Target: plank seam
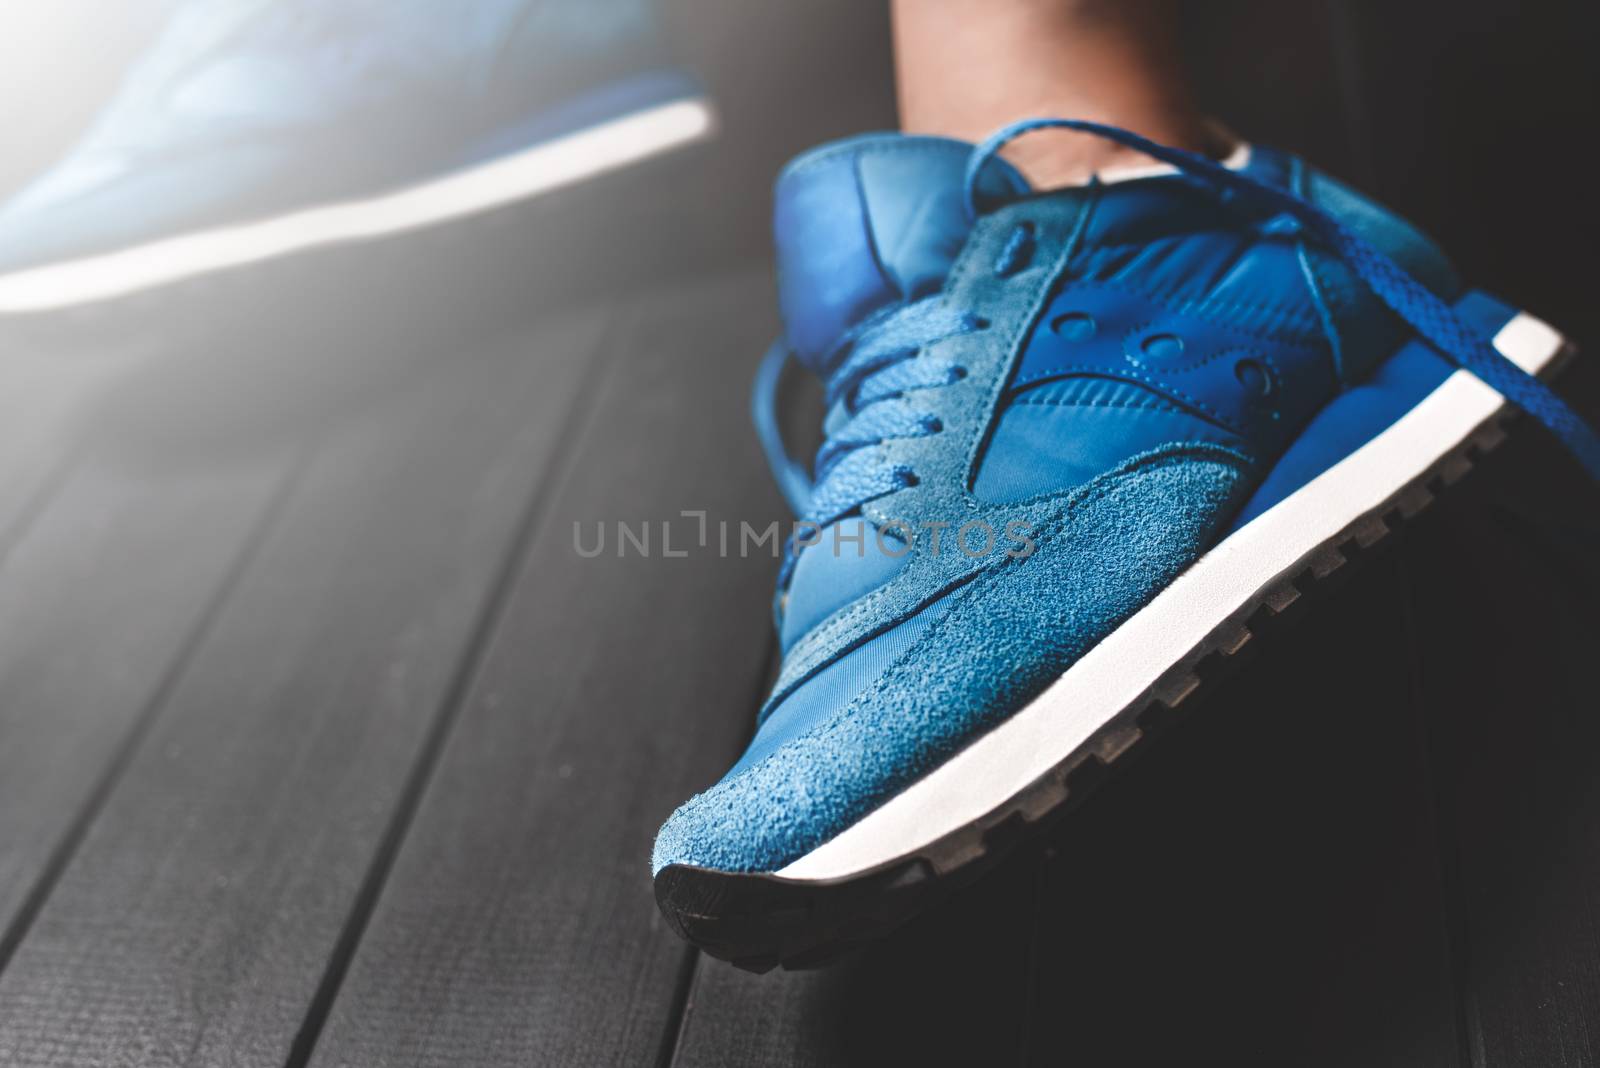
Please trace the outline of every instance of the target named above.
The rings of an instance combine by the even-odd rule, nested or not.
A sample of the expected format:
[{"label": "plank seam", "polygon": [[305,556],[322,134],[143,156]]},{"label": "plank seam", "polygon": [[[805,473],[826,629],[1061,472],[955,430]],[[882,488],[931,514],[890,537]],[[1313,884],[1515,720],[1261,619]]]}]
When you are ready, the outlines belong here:
[{"label": "plank seam", "polygon": [[171,662],[91,792],[57,844],[0,937],[0,973],[4,972],[27,936],[41,910],[78,851],[183,678],[226,605],[285,508],[286,503],[308,469],[311,450],[306,448],[295,456],[273,490],[251,530]]},{"label": "plank seam", "polygon": [[77,469],[82,458],[82,454],[75,450],[66,454],[42,480],[29,495],[16,515],[0,534],[0,565],[8,558],[17,545],[21,543],[54,498]]},{"label": "plank seam", "polygon": [[[689,1017],[693,1010],[693,994],[703,954],[690,946],[688,961],[680,967],[680,973],[669,1011],[668,1023],[656,1061],[657,1068],[677,1068]],[[779,665],[779,645],[776,632],[768,635],[766,656],[762,660],[762,669],[758,674],[748,707],[758,708],[776,676]],[[741,744],[741,749],[748,746],[755,732],[755,724],[752,716]]]},{"label": "plank seam", "polygon": [[1402,623],[1406,637],[1409,696],[1422,780],[1419,784],[1434,835],[1436,871],[1441,898],[1439,924],[1449,985],[1456,1064],[1481,1066],[1474,1052],[1468,1002],[1470,988],[1466,920],[1460,881],[1459,836],[1449,815],[1454,809],[1448,785],[1437,767],[1433,702],[1429,686],[1431,666],[1417,614],[1417,581],[1403,557],[1414,543],[1408,537],[1401,544],[1396,566]]},{"label": "plank seam", "polygon": [[685,947],[684,962],[680,965],[676,988],[669,1009],[668,1021],[655,1062],[657,1068],[675,1068],[680,1054],[688,1017],[693,1008],[692,995],[702,955],[696,948]]},{"label": "plank seam", "polygon": [[483,607],[475,621],[464,650],[401,791],[392,816],[376,850],[288,1052],[285,1068],[304,1068],[310,1062],[345,979],[454,727],[477,679],[512,599],[511,594],[526,564],[527,554],[574,457],[573,445],[594,413],[592,402],[611,365],[607,346],[617,325],[613,323],[596,338],[593,352],[607,357],[593,360],[582,374],[571,405],[556,432],[550,456],[513,533],[511,541],[493,575]]}]

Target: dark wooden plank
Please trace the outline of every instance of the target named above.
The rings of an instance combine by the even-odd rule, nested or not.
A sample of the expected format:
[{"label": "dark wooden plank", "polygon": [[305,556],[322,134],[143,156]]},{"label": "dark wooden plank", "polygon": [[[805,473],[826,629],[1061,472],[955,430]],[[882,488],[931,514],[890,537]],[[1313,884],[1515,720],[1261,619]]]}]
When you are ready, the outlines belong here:
[{"label": "dark wooden plank", "polygon": [[1153,1065],[1205,1055],[1236,1064],[1455,1064],[1455,1019],[1426,765],[1408,680],[1410,664],[1396,583],[1402,559],[1391,553],[1321,606],[1310,606],[1296,628],[1264,641],[1255,661],[1205,699],[1182,727],[1092,798],[1069,822],[1052,869],[1038,952],[1052,964],[1041,972],[1039,1030],[1036,1063],[1052,1063],[1066,1049],[1097,1065]]},{"label": "dark wooden plank", "polygon": [[[769,651],[768,597],[777,562],[764,552],[719,557],[717,523],[765,525],[782,513],[746,419],[752,360],[773,332],[770,277],[759,275],[663,289],[650,297],[611,341],[613,364],[547,517],[529,546],[516,587],[311,1060],[313,1065],[534,1064],[654,1064],[670,1039],[690,951],[666,929],[650,897],[648,858],[653,832],[672,807],[721,773],[747,733]],[[653,556],[617,555],[614,529],[603,556],[584,560],[575,553],[573,529],[620,521],[651,524]],[[709,513],[711,545],[701,549],[686,509]],[[684,558],[661,557],[663,521]]]},{"label": "dark wooden plank", "polygon": [[379,353],[324,349],[328,359],[360,358],[409,368],[366,405],[348,405],[204,641],[0,980],[0,1060],[9,1065],[282,1065],[313,1000],[471,639],[574,400],[602,324],[589,316],[536,332],[462,350],[435,348],[430,362],[400,346]]},{"label": "dark wooden plank", "polygon": [[122,389],[131,372],[154,373],[153,347],[124,340],[109,347],[54,348],[13,319],[0,324],[6,359],[0,363],[0,762],[0,968],[5,962],[128,746],[222,594],[290,471],[292,450],[282,447],[231,455],[198,450],[178,462],[150,462],[114,431],[141,406]]},{"label": "dark wooden plank", "polygon": [[1600,1064],[1600,823],[1600,724],[1592,658],[1600,633],[1600,573],[1591,552],[1600,531],[1600,500],[1578,474],[1552,488],[1528,474],[1566,461],[1557,448],[1525,425],[1446,515],[1414,563],[1414,642],[1421,651],[1421,680],[1429,711],[1453,889],[1449,919],[1455,933],[1462,1033],[1474,1066],[1572,1066]]},{"label": "dark wooden plank", "polygon": [[[1519,425],[1510,443],[1447,506],[1428,540],[1413,555],[1413,631],[1437,784],[1464,1061],[1477,1065],[1588,1065],[1600,1062],[1600,949],[1593,920],[1600,906],[1600,823],[1592,669],[1600,582],[1590,562],[1600,527],[1600,494],[1537,428]],[[1568,0],[1518,5],[1481,0],[1449,5],[1415,2],[1353,5],[1382,194],[1440,238],[1467,278],[1550,320],[1585,348],[1600,334],[1600,305],[1593,300],[1591,259],[1600,224],[1588,180],[1590,148],[1570,135],[1600,120],[1600,71],[1591,59],[1600,40],[1600,9]],[[1600,370],[1590,354],[1563,379],[1561,388],[1592,420],[1600,415]]]},{"label": "dark wooden plank", "polygon": [[752,975],[710,958],[700,959],[672,1064],[679,1068],[741,1068],[748,1065],[836,1068],[852,1065],[919,1064],[1017,1065],[1026,1062],[1032,1014],[1041,1009],[1032,993],[1036,970],[1051,964],[1036,957],[1035,928],[1043,867],[1029,858],[1005,867],[890,937],[822,970]]},{"label": "dark wooden plank", "polygon": [[33,906],[72,847],[75,828],[92,813],[93,800],[176,671],[241,563],[290,466],[282,452],[245,460],[157,469],[99,458],[84,463],[8,554],[0,571],[0,933],[0,968],[20,935]]}]

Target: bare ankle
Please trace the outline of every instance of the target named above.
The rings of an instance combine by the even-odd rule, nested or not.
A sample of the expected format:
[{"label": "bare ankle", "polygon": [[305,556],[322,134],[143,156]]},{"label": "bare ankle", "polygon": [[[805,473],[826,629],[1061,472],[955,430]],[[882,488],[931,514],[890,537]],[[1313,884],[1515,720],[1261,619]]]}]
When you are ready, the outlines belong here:
[{"label": "bare ankle", "polygon": [[[1042,116],[1082,118],[1124,127],[1160,142],[1211,154],[1225,154],[1226,148],[1192,105],[1165,0],[894,0],[897,75],[903,130],[977,141],[1011,121]],[[1135,152],[1084,134],[1052,132],[1020,140],[1003,152],[1039,188],[1084,181],[1092,174],[1150,162]]]}]

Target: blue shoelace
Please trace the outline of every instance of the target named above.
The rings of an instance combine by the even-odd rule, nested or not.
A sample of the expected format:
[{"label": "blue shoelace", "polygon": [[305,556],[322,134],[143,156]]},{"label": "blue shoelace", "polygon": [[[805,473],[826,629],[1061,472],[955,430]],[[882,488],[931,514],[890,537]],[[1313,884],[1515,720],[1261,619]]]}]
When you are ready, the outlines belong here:
[{"label": "blue shoelace", "polygon": [[[781,341],[764,356],[754,388],[753,413],[758,435],[782,491],[799,517],[820,527],[853,513],[868,501],[916,483],[914,470],[885,464],[865,448],[888,440],[938,433],[938,419],[905,403],[908,390],[933,388],[959,380],[965,370],[934,355],[934,342],[988,326],[983,320],[948,307],[938,295],[881,311],[849,331],[821,366],[829,413],[813,476],[787,454],[776,418],[778,382],[790,352]],[[969,214],[976,219],[975,187],[980,170],[1008,142],[1035,129],[1062,128],[1093,134],[1134,149],[1214,186],[1222,197],[1237,196],[1294,221],[1306,234],[1336,253],[1389,308],[1457,366],[1470,372],[1548,428],[1600,482],[1600,436],[1549,387],[1496,350],[1489,340],[1462,320],[1453,309],[1344,223],[1299,197],[1192,152],[1161,145],[1123,129],[1081,120],[1040,118],[1006,126],[974,149],[966,170],[965,195]],[[1012,241],[1001,254],[996,271],[1004,274],[1016,252]]]},{"label": "blue shoelace", "polygon": [[778,381],[790,353],[782,340],[769,349],[758,371],[753,398],[753,413],[758,433],[777,480],[796,515],[820,527],[855,510],[868,501],[915,483],[915,473],[904,466],[887,466],[862,449],[892,439],[925,436],[943,430],[938,419],[905,403],[907,391],[943,386],[965,377],[965,368],[926,352],[939,340],[986,328],[988,322],[949,307],[937,294],[872,316],[849,331],[822,363],[828,414],[825,423],[826,440],[816,456],[814,477],[787,453],[775,418]]}]

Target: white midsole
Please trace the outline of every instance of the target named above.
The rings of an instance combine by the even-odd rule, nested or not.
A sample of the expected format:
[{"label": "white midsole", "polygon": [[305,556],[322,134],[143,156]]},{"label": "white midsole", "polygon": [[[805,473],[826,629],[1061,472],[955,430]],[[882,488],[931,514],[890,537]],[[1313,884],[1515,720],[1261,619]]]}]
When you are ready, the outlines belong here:
[{"label": "white midsole", "polygon": [[[990,813],[1053,768],[1155,685],[1162,675],[1202,643],[1212,631],[1338,533],[1376,509],[1422,475],[1504,406],[1504,397],[1466,371],[1457,371],[1399,420],[1341,461],[1225,539],[1191,566],[1141,610],[1093,648],[1033,702],[826,843],[780,870],[778,876],[805,881],[849,877],[912,853]],[[1555,330],[1530,315],[1518,314],[1494,338],[1495,347],[1524,370],[1537,374],[1557,356],[1564,342]]]}]

